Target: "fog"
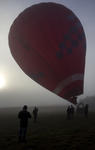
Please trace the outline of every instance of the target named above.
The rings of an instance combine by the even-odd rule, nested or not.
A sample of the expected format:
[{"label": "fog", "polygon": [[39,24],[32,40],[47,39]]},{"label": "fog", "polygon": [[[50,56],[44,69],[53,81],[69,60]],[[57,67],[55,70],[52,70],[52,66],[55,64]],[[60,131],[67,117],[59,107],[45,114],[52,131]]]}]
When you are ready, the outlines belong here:
[{"label": "fog", "polygon": [[[11,54],[10,51],[8,44],[8,35],[10,27],[12,24],[15,18],[26,8],[36,3],[43,2],[48,2],[45,0],[0,0],[0,74],[3,74],[5,78],[6,82],[6,84],[4,88],[0,89],[0,107],[5,107],[22,106],[26,104],[30,106],[36,106],[34,105],[41,106],[50,106],[52,105],[57,106],[69,104],[67,101],[57,96],[51,92],[44,88],[39,85],[27,76],[19,67],[16,63]],[[79,18],[84,28],[86,36],[87,44],[86,62],[85,73],[84,87],[84,91],[83,95],[78,98],[78,101],[87,97],[88,96],[90,97],[95,95],[95,78],[94,80],[95,71],[94,67],[95,61],[95,52],[94,48],[95,42],[95,1],[93,0],[52,0],[52,2],[55,2],[63,4],[72,10]]]}]

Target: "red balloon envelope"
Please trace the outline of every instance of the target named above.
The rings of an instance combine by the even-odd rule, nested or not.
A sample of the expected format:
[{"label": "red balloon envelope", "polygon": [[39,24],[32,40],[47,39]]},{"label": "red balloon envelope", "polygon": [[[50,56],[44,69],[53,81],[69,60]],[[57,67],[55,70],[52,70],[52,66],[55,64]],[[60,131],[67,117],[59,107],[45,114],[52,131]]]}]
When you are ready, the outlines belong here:
[{"label": "red balloon envelope", "polygon": [[73,103],[75,103],[71,97],[73,96],[77,96],[83,93],[84,71],[85,64],[86,42],[84,31],[82,26],[79,20],[73,12],[64,6],[59,4],[53,3],[41,3],[32,6],[24,10],[15,20],[12,25],[10,29],[9,36],[9,46],[12,54],[14,58],[23,71],[31,78],[41,85],[49,90]]}]

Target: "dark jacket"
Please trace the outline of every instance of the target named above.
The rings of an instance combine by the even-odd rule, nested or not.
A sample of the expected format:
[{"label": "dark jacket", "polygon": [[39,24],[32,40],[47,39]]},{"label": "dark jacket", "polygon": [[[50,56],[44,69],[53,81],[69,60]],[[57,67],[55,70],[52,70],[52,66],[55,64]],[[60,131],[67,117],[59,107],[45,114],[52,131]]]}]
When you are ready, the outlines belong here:
[{"label": "dark jacket", "polygon": [[28,119],[31,118],[31,114],[27,111],[23,110],[19,112],[18,117],[20,120],[20,127],[25,127],[26,128],[28,124]]}]

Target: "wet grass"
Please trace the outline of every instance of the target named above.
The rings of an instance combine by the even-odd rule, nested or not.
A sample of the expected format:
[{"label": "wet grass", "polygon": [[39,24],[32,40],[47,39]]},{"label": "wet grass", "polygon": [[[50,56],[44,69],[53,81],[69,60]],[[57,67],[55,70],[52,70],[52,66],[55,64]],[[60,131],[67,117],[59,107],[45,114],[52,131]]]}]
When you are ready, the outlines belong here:
[{"label": "wet grass", "polygon": [[17,111],[12,112],[14,113],[1,113],[0,116],[0,150],[79,150],[83,149],[90,150],[94,150],[95,148],[95,117],[94,113],[90,113],[88,118],[86,118],[83,116],[76,116],[71,120],[69,120],[67,119],[65,114],[60,112],[61,113],[51,113],[43,112],[39,114],[39,117],[37,123],[34,123],[32,119],[30,120],[29,125],[27,136],[27,143],[18,143],[18,128],[19,124],[17,116]]}]

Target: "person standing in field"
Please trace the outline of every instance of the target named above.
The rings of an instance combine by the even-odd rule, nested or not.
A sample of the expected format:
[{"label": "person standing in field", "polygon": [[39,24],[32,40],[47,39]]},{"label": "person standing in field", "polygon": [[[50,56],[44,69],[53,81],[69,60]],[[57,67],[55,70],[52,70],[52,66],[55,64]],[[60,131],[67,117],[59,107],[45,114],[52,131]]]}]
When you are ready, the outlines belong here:
[{"label": "person standing in field", "polygon": [[31,114],[27,111],[27,107],[28,109],[27,105],[24,105],[22,110],[18,113],[18,118],[20,119],[20,123],[19,136],[19,142],[26,142],[26,136],[28,124],[28,119],[31,118]]},{"label": "person standing in field", "polygon": [[33,114],[34,122],[38,121],[37,120],[38,114],[38,108],[35,106],[33,110]]},{"label": "person standing in field", "polygon": [[66,111],[67,113],[67,119],[70,119],[70,106],[68,106]]},{"label": "person standing in field", "polygon": [[88,104],[86,104],[84,108],[84,112],[86,119],[88,116]]}]

